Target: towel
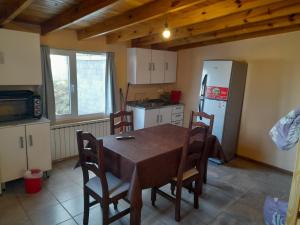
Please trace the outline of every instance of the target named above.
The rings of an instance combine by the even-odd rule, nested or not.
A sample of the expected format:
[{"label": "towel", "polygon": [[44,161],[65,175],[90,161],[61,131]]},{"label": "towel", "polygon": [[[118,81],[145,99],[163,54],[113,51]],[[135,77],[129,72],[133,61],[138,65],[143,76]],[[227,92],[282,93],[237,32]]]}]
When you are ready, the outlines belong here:
[{"label": "towel", "polygon": [[293,148],[297,143],[299,139],[300,133],[300,107],[298,107],[298,108],[290,112],[279,120],[270,131],[270,135],[273,141],[280,150],[289,150]]}]

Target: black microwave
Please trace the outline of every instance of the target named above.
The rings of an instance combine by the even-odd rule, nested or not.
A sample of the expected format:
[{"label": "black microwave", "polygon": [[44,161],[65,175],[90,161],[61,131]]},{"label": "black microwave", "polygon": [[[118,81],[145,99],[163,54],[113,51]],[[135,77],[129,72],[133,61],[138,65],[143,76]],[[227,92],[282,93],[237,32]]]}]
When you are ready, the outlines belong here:
[{"label": "black microwave", "polygon": [[42,110],[41,99],[39,95],[35,95],[32,91],[24,90],[20,90],[18,91],[0,91],[0,122],[27,119],[31,119],[35,118],[37,119],[41,118],[42,114]]}]

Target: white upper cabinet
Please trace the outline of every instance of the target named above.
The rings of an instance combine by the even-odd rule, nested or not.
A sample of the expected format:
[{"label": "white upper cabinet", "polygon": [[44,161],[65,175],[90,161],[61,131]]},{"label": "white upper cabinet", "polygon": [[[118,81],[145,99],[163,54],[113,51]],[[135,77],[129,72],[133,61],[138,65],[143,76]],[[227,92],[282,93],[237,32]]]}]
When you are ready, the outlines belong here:
[{"label": "white upper cabinet", "polygon": [[177,58],[177,53],[168,51],[156,50],[137,48],[128,48],[128,81],[132,84],[152,84],[171,83],[176,82]]},{"label": "white upper cabinet", "polygon": [[150,84],[150,74],[152,66],[151,61],[151,50],[149,49],[133,48],[129,48],[128,51],[128,63],[127,67],[128,71],[128,81],[133,84]]},{"label": "white upper cabinet", "polygon": [[164,82],[167,83],[174,83],[176,82],[177,64],[177,52],[168,51],[164,51],[165,61],[165,68],[164,73],[165,71],[164,78]]},{"label": "white upper cabinet", "polygon": [[0,85],[41,85],[42,81],[41,69],[40,48],[40,38],[39,34],[8,30],[6,29],[0,29]]},{"label": "white upper cabinet", "polygon": [[151,61],[152,65],[151,74],[151,84],[155,84],[164,83],[164,51],[156,50],[152,50],[151,53]]}]

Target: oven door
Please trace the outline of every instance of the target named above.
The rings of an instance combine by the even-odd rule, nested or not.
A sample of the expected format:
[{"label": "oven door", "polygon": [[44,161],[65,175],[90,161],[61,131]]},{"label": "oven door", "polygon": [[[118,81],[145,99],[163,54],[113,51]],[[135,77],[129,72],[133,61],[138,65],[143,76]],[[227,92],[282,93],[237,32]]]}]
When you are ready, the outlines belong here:
[{"label": "oven door", "polygon": [[0,92],[0,122],[18,120],[29,118],[33,118],[33,110],[32,99],[33,93],[29,91],[8,91],[10,92],[4,91],[6,92]]}]

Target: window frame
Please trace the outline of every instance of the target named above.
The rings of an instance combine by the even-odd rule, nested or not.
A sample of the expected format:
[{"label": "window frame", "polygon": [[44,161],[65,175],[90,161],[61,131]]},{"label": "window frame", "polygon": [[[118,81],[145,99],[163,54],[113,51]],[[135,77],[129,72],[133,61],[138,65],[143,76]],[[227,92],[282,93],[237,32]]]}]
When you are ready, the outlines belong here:
[{"label": "window frame", "polygon": [[107,116],[105,112],[81,115],[78,114],[78,99],[77,78],[77,67],[76,54],[85,54],[102,55],[106,55],[106,52],[82,51],[71,50],[59,49],[51,48],[50,51],[50,55],[59,55],[68,56],[69,58],[69,72],[70,90],[71,110],[71,114],[59,115],[55,114],[56,118],[56,120],[60,122],[65,120],[67,121],[76,119],[78,120],[82,119],[83,120],[88,120],[100,118],[106,118]]}]

